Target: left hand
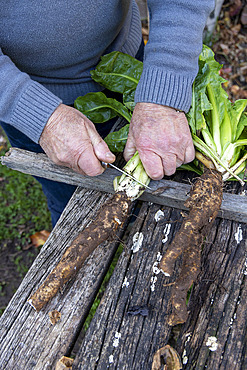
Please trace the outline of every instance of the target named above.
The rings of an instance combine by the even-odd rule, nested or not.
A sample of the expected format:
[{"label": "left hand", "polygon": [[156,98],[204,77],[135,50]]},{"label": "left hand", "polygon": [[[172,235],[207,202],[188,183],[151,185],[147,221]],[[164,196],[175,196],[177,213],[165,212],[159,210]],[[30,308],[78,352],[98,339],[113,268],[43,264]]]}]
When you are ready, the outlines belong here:
[{"label": "left hand", "polygon": [[152,103],[137,103],[135,107],[130,125],[129,134],[124,153],[125,159],[128,160],[132,157],[136,150],[138,150],[140,158],[146,171],[150,178],[157,180],[162,179],[164,175],[170,176],[175,173],[176,169],[184,163],[190,162],[194,159],[195,153],[194,146],[192,140],[188,123],[185,114],[170,107]]}]

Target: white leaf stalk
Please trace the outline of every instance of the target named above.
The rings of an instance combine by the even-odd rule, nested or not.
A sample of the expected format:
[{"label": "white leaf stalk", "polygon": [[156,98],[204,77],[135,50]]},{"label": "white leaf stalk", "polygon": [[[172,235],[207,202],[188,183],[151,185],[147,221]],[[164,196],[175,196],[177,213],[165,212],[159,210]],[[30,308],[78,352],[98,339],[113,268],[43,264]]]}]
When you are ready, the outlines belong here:
[{"label": "white leaf stalk", "polygon": [[[148,186],[150,179],[147,174],[143,166],[137,151],[134,155],[127,163],[122,169],[136,179],[137,181],[124,174],[115,178],[113,182],[114,190],[117,192],[125,192],[128,198],[132,200],[138,199],[145,190],[145,186]],[[137,182],[140,181],[144,186]]]},{"label": "white leaf stalk", "polygon": [[247,160],[247,116],[245,112],[247,105],[247,99],[240,99],[232,103],[222,85],[225,81],[220,75],[220,70],[222,66],[215,60],[213,51],[206,46],[204,46],[199,58],[199,70],[193,85],[193,94],[192,105],[187,116],[191,128],[193,141],[195,147],[201,154],[197,155],[197,159],[202,162],[205,166],[209,165],[222,174],[223,181],[237,179],[243,185],[245,184],[242,179],[245,175],[245,167]]},{"label": "white leaf stalk", "polygon": [[222,173],[223,178],[223,182],[233,177],[234,178],[238,180],[241,184],[243,187],[244,183],[244,181],[237,175],[243,171],[246,161],[246,156],[245,156],[240,160],[236,163],[236,165],[231,168],[229,166],[229,162],[231,162],[233,158],[234,152],[229,151],[225,151],[223,156],[221,157],[215,153],[216,152],[199,138],[197,136],[193,135],[193,142],[195,147],[213,162],[215,169],[221,173]]}]

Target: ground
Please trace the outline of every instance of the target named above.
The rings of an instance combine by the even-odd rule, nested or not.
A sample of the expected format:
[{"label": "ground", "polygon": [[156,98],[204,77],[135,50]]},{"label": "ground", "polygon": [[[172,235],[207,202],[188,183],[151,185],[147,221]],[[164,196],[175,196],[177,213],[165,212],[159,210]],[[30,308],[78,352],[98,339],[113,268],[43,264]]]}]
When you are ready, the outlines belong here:
[{"label": "ground", "polygon": [[[0,166],[0,267],[0,315],[4,309],[25,275],[33,261],[39,252],[41,241],[36,242],[36,240],[31,241],[31,236],[36,234],[36,232],[46,229],[47,231],[51,230],[51,226],[50,215],[48,211],[45,197],[38,182],[30,176],[22,174],[16,171],[13,171],[4,166]],[[9,144],[0,126],[0,155],[2,155],[8,150]]]},{"label": "ground", "polygon": [[[0,314],[1,314],[21,282],[28,269],[39,252],[39,247],[33,246],[29,236],[44,229],[49,231],[51,227],[49,215],[47,208],[45,199],[38,183],[29,176],[19,174],[15,171],[4,169],[0,166],[0,196],[1,200],[0,209]],[[246,40],[247,30],[247,7],[244,0],[225,0],[213,37],[207,42],[215,52],[217,60],[223,65],[221,72],[222,76],[228,80],[225,87],[231,99],[234,100],[242,98],[247,98],[247,58],[246,54],[247,46]],[[6,150],[6,141],[2,132],[0,130],[0,146],[2,155]],[[144,24],[144,38],[147,38],[147,31],[145,21]]]}]

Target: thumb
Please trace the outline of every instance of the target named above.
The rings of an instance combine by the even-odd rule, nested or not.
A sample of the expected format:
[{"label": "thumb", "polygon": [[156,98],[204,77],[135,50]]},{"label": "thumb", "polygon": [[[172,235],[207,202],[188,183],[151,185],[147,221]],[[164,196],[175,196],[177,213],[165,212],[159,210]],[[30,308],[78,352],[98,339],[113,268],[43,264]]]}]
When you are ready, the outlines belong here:
[{"label": "thumb", "polygon": [[130,160],[135,153],[137,149],[136,150],[136,146],[134,140],[130,135],[127,140],[127,141],[124,151],[124,157],[126,161]]},{"label": "thumb", "polygon": [[100,161],[104,161],[105,162],[110,163],[114,162],[116,158],[114,154],[110,151],[108,146],[104,140],[101,137],[96,130],[97,129],[88,128],[89,137],[90,137],[94,152],[96,156]]}]

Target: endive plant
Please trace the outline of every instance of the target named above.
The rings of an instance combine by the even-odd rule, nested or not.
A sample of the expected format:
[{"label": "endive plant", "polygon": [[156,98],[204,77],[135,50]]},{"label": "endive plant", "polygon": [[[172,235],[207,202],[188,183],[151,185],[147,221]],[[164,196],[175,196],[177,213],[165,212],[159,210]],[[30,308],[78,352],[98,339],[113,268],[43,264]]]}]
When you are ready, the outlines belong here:
[{"label": "endive plant", "polygon": [[[247,117],[245,111],[247,99],[237,100],[234,104],[230,101],[222,85],[226,81],[218,74],[222,66],[215,60],[213,51],[208,46],[204,46],[199,58],[199,70],[193,85],[192,103],[189,111],[186,115],[190,126],[193,142],[196,149],[196,159],[192,164],[180,166],[181,168],[195,171],[199,174],[203,173],[202,164],[207,167],[214,168],[222,174],[223,180],[236,179],[243,183],[247,157],[247,129]],[[125,118],[128,124],[117,132],[111,133],[105,139],[110,149],[115,152],[122,152],[127,140],[129,125],[134,107],[134,94],[143,69],[143,63],[128,55],[118,52],[112,52],[102,58],[95,70],[91,72],[92,78],[101,85],[109,90],[122,94],[122,102],[107,97],[101,92],[88,94],[75,100],[75,107],[96,123],[103,123],[116,116],[121,116]],[[139,155],[135,155],[135,164],[140,163]],[[118,179],[115,183],[116,190],[120,183]],[[144,169],[138,172],[142,177]],[[128,171],[128,163],[124,169]]]},{"label": "endive plant", "polygon": [[228,98],[227,94],[221,85],[226,81],[221,77],[219,73],[221,66],[214,58],[214,54],[210,48],[204,46],[203,50],[199,58],[199,70],[193,86],[193,96],[191,108],[187,116],[190,127],[195,148],[206,157],[202,158],[200,154],[197,154],[197,158],[205,164],[208,157],[213,163],[216,170],[222,173],[223,180],[237,178],[243,185],[243,182],[238,175],[242,173],[242,178],[246,165],[247,153],[246,149],[247,141],[247,131],[244,129],[247,124],[247,117],[244,111],[247,104],[247,99],[238,100],[233,104]]}]

